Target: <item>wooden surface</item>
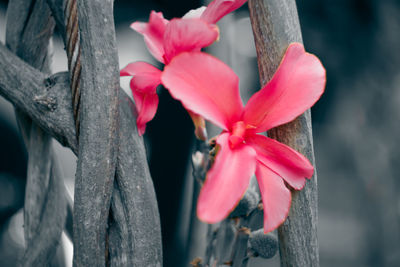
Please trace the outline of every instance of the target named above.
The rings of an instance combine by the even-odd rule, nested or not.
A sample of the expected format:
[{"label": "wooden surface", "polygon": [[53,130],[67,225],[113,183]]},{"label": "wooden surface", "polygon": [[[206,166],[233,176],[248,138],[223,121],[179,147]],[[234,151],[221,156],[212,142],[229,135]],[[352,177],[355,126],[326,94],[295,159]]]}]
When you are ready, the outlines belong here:
[{"label": "wooden surface", "polygon": [[[249,4],[250,16],[252,24],[256,46],[261,85],[270,80],[278,66],[287,47],[292,42],[302,42],[301,32],[298,18],[296,5],[294,0],[250,0]],[[288,218],[278,230],[281,261],[281,266],[319,266],[319,259],[317,233],[317,176],[315,172],[313,177],[307,183],[304,189],[300,191],[292,191],[292,203]],[[268,131],[268,135],[273,138],[292,147],[304,155],[314,164],[314,158],[311,119],[310,111],[309,110],[292,122]]]}]

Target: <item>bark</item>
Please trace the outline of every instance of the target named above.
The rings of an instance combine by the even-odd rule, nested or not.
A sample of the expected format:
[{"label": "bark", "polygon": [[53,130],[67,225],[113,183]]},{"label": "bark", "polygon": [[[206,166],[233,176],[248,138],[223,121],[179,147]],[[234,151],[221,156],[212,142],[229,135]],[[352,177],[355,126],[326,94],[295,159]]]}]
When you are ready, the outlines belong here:
[{"label": "bark", "polygon": [[[301,32],[297,12],[295,1],[291,0],[249,0],[250,15],[256,46],[260,76],[260,79],[263,85],[272,77],[279,64],[288,45],[292,42],[302,42]],[[319,266],[319,259],[317,235],[317,174],[315,172],[313,177],[309,180],[302,191],[292,191],[292,203],[288,218],[278,230],[281,261],[281,266]],[[269,136],[292,147],[304,155],[315,165],[312,136],[311,115],[309,110],[292,122],[282,126],[273,129],[268,132]]]},{"label": "bark", "polygon": [[[119,178],[129,185],[123,188],[126,199],[123,209],[125,211],[124,216],[133,218],[130,223],[131,231],[118,233],[122,236],[130,235],[130,239],[134,242],[129,249],[136,251],[129,256],[134,258],[145,255],[148,266],[162,266],[161,234],[157,203],[152,185],[147,162],[144,152],[143,140],[137,134],[134,115],[131,111],[133,103],[124,91],[120,90],[120,109],[126,111],[120,111],[120,117],[121,127],[124,131],[120,133],[120,146],[118,158],[123,160],[118,160],[117,182]],[[33,120],[61,143],[70,148],[77,155],[77,141],[72,113],[71,96],[68,73],[58,73],[49,77],[25,63],[0,43],[0,94],[22,110],[31,115]],[[134,216],[145,210],[155,218],[143,222],[141,217]],[[142,194],[135,194],[137,179],[147,185],[140,189]],[[144,170],[141,172],[133,172],[128,169],[137,170]],[[126,220],[121,223],[127,224],[130,220]],[[130,123],[124,125],[123,120]],[[131,206],[129,202],[138,204]],[[146,239],[146,235],[153,238]],[[133,154],[138,157],[132,158]]]},{"label": "bark", "polygon": [[63,145],[71,148],[77,154],[77,142],[75,134],[75,128],[68,126],[74,125],[72,113],[71,100],[71,93],[69,89],[69,78],[67,73],[58,73],[51,76],[46,75],[24,62],[14,54],[7,49],[4,45],[0,44],[0,94],[25,113],[29,115],[35,123],[36,123]]},{"label": "bark", "polygon": [[[110,265],[115,266],[158,266],[162,263],[160,222],[156,199],[152,182],[146,160],[146,156],[142,139],[137,136],[137,131],[133,111],[134,105],[122,90],[119,99],[120,103],[119,116],[119,144],[117,167],[117,172],[115,178],[113,196],[111,200],[111,215],[109,219],[109,239]],[[70,20],[63,17],[67,15],[61,7],[66,6],[68,1],[58,0],[48,0],[60,31],[64,33],[64,42],[66,42],[66,34],[68,34],[64,23]]]},{"label": "bark", "polygon": [[[156,197],[153,184],[147,162],[143,139],[138,137],[137,133],[135,117],[133,115],[134,105],[128,96],[121,90],[119,101],[120,102],[119,115],[120,130],[119,134],[120,138],[117,168],[114,193],[118,198],[112,198],[112,209],[113,215],[117,215],[117,209],[124,212],[118,212],[121,217],[114,220],[122,226],[120,231],[113,232],[113,225],[110,225],[110,248],[114,245],[118,245],[118,242],[114,242],[114,237],[118,235],[126,239],[125,245],[119,243],[119,251],[116,251],[117,255],[126,255],[123,257],[114,257],[111,252],[111,266],[162,266],[161,227]],[[128,258],[125,265],[123,261],[113,260],[113,258],[122,260],[124,257]]]},{"label": "bark", "polygon": [[[51,137],[39,127],[25,114],[17,109],[17,118],[28,152],[28,166],[27,181],[25,193],[24,216],[24,232],[26,247],[23,258],[21,260],[21,265],[28,266],[41,266],[49,263],[56,251],[65,220],[65,200],[58,195],[64,195],[64,186],[55,156],[51,146]],[[45,1],[41,0],[35,1],[28,1],[14,0],[9,3],[7,21],[7,45],[18,55],[31,65],[49,73],[50,68],[49,43],[55,24],[51,17],[50,10]]]},{"label": "bark", "polygon": [[118,106],[119,72],[113,16],[113,1],[78,1],[79,28],[81,39],[81,60],[82,68],[81,79],[80,126],[78,159],[75,183],[73,230],[74,252],[74,266],[105,266],[108,254],[107,247],[107,229],[110,204],[116,168],[118,137]]}]

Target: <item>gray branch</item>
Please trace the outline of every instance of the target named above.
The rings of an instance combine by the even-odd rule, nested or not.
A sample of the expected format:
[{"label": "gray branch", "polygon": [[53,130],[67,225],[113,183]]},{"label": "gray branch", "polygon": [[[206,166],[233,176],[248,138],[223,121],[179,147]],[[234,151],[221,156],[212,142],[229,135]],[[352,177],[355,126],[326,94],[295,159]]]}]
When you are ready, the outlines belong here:
[{"label": "gray branch", "polygon": [[75,183],[74,210],[74,266],[105,266],[108,252],[107,233],[108,217],[116,167],[118,143],[118,101],[119,77],[118,60],[113,15],[113,1],[78,1],[79,28],[81,39],[81,62],[82,66],[81,81],[80,120],[79,153]]},{"label": "gray branch", "polygon": [[[119,255],[129,255],[126,266],[133,262],[140,266],[162,266],[161,234],[157,203],[149,172],[142,139],[137,134],[134,115],[131,111],[134,104],[121,89],[119,98],[120,104],[120,121],[121,125],[119,154],[116,179],[122,200],[113,204],[113,208],[124,211],[118,218],[118,223],[127,225],[118,231],[110,231],[110,245],[117,245],[112,233],[116,233],[130,241],[121,245]],[[71,95],[69,88],[69,73],[59,73],[49,77],[26,64],[0,44],[0,94],[6,98],[25,112],[30,114],[35,122],[48,132],[62,144],[71,148],[73,152],[77,155],[77,142],[72,114]],[[120,266],[125,265],[121,261]],[[115,262],[111,258],[111,263]],[[144,265],[139,263],[144,261]]]},{"label": "gray branch", "polygon": [[[37,227],[35,235],[31,238],[30,242],[32,245],[29,249],[25,251],[24,257],[22,262],[24,266],[47,266],[51,260],[61,239],[61,233],[64,226],[67,209],[65,208],[67,204],[65,197],[62,197],[65,192],[65,187],[63,181],[58,177],[53,175],[62,172],[58,168],[58,164],[52,164],[51,169],[48,190],[46,193],[46,200],[44,203],[43,210],[40,223]],[[52,163],[56,162],[53,152],[51,161]]]},{"label": "gray branch", "polygon": [[[125,231],[119,231],[117,234],[123,236],[126,241],[127,246],[121,246],[118,253],[123,257],[118,257],[113,261],[113,257],[111,257],[111,266],[162,266],[162,257],[160,221],[156,197],[153,184],[148,167],[147,163],[145,150],[142,138],[137,136],[136,121],[133,115],[134,105],[128,96],[121,90],[119,99],[120,105],[119,107],[120,139],[116,180],[116,189],[113,194],[118,194],[119,200],[115,201],[113,196],[112,212],[116,214],[117,210],[122,211],[120,218],[115,220],[124,226]],[[110,225],[110,245],[117,244],[114,240],[116,232],[112,233],[113,225]],[[127,259],[126,263],[122,260],[126,257]],[[122,205],[117,205],[119,201]]]},{"label": "gray branch", "polygon": [[[145,255],[147,260],[151,260],[153,266],[161,265],[162,250],[161,245],[161,233],[156,199],[149,172],[142,139],[137,134],[134,116],[132,110],[134,104],[123,90],[120,90],[119,98],[120,106],[120,139],[117,172],[117,181],[123,181],[124,185],[119,189],[125,191],[124,195],[126,199],[123,209],[125,211],[124,216],[129,216],[125,223],[130,222],[131,231],[119,233],[124,236],[129,235],[132,241],[131,249],[135,248],[135,252],[129,256],[134,257]],[[47,89],[44,82],[46,76],[28,65],[0,44],[0,94],[2,95],[16,106],[32,115],[33,119],[43,128],[63,143],[71,148],[73,152],[77,154],[75,131],[72,115],[71,94],[69,88],[69,73],[58,73],[47,79],[51,82],[51,87]],[[37,104],[33,99],[36,94],[44,97],[54,99],[57,103],[56,109],[51,112]],[[144,211],[151,215],[147,219],[135,216]],[[142,194],[137,194],[136,183],[142,182],[145,186],[139,186]],[[151,235],[151,239],[145,239],[146,235]],[[151,216],[156,217],[151,220]]]},{"label": "gray branch", "polygon": [[[69,89],[69,78],[67,73],[60,73],[50,76],[48,76],[27,64],[6,48],[4,45],[0,44],[0,94],[29,116],[43,129],[51,135],[63,145],[71,148],[77,154],[77,141],[75,135],[75,128],[68,126],[74,125],[72,113],[71,100],[71,93]],[[47,103],[53,103],[50,107]]]},{"label": "gray branch", "polygon": [[[273,75],[281,60],[286,49],[291,42],[302,42],[301,32],[297,12],[295,0],[250,0],[249,5],[250,13],[256,46],[260,76],[260,79],[264,85]],[[317,176],[315,172],[313,177],[307,183],[303,191],[292,191],[292,203],[288,218],[278,230],[281,261],[281,266],[319,266],[319,259],[317,235]],[[290,123],[276,128],[269,131],[268,135],[292,147],[304,155],[315,165],[313,146],[311,119],[310,111],[308,110],[294,121]]]},{"label": "gray branch", "polygon": [[[156,266],[162,264],[160,225],[156,199],[154,192],[153,185],[145,159],[146,157],[142,140],[135,134],[131,134],[137,132],[136,128],[135,119],[132,115],[133,104],[123,91],[120,95],[120,146],[118,158],[117,174],[115,178],[113,196],[111,203],[111,213],[109,227],[109,256],[111,266]],[[66,38],[65,16],[64,8],[67,4],[65,0],[48,0],[60,31],[64,33],[64,43]]]},{"label": "gray branch", "polygon": [[[55,253],[61,234],[65,218],[65,200],[58,195],[63,195],[64,185],[51,146],[51,137],[39,127],[24,113],[17,110],[17,118],[28,152],[28,166],[27,181],[25,193],[24,216],[24,232],[26,244],[25,252],[21,264],[25,266],[32,266],[47,265]],[[7,45],[33,67],[49,72],[51,59],[49,55],[48,46],[55,24],[51,17],[50,9],[44,0],[32,1],[25,1],[15,0],[10,2],[8,7],[7,36]]]}]

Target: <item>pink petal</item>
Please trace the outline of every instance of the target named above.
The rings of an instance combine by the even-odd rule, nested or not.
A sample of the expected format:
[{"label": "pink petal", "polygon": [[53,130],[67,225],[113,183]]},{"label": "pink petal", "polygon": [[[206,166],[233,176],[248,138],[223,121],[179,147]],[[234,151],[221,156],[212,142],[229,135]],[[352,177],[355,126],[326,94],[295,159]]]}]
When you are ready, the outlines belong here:
[{"label": "pink petal", "polygon": [[246,123],[257,127],[256,132],[261,132],[291,121],[311,107],[320,97],[324,90],[326,78],[325,74],[325,70],[318,58],[311,54],[305,52],[303,45],[299,43],[292,43],[288,48],[282,61],[271,81],[266,84],[263,89],[253,95],[245,107],[244,120]]},{"label": "pink petal", "polygon": [[270,232],[275,229],[284,222],[289,212],[291,201],[291,193],[289,189],[285,185],[282,179],[277,174],[266,167],[262,164],[257,164],[256,175],[260,190],[264,209],[264,233]]},{"label": "pink petal", "polygon": [[164,56],[163,38],[166,26],[168,24],[168,20],[164,19],[162,12],[158,12],[152,11],[150,15],[149,23],[137,22],[132,23],[130,27],[136,31],[144,36],[144,39],[148,49],[153,56],[160,62],[164,63],[163,54]]},{"label": "pink petal", "polygon": [[129,64],[120,71],[120,76],[132,76],[140,74],[144,74],[150,76],[154,76],[154,78],[160,80],[161,71],[155,67],[148,63],[139,61],[138,62],[134,62]]},{"label": "pink petal", "polygon": [[239,94],[238,83],[239,81],[237,75],[226,65],[221,61],[207,54],[199,52],[186,52],[179,55],[172,60],[170,64],[165,67],[161,79],[163,84],[170,92],[173,97],[181,101],[186,108],[209,120],[225,130],[229,130],[232,124],[240,118],[243,108],[242,102]]},{"label": "pink petal", "polygon": [[149,64],[144,62],[135,62],[129,64],[124,68],[120,71],[120,76],[133,76],[130,82],[130,87],[134,98],[137,111],[137,126],[139,135],[143,135],[145,131],[146,123],[153,119],[155,115],[157,108],[159,99],[156,93],[157,86],[160,84],[160,79],[161,71]]},{"label": "pink petal", "polygon": [[133,77],[130,84],[132,91],[138,91],[155,93],[157,87],[161,82],[161,71],[152,65],[145,62],[135,62],[129,64],[124,68],[120,72],[120,76],[131,76]]},{"label": "pink petal", "polygon": [[256,153],[250,146],[242,145],[232,150],[228,143],[229,133],[223,133],[217,137],[217,143],[220,147],[213,165],[209,171],[204,185],[200,192],[198,201],[197,212],[199,219],[209,223],[215,223],[220,221],[226,217],[236,206],[247,189],[251,176],[254,174],[256,166]]},{"label": "pink petal", "polygon": [[248,0],[215,0],[209,4],[206,10],[202,13],[201,18],[202,19],[210,23],[211,23],[215,24],[217,22],[223,17],[229,13],[232,12],[242,6]]},{"label": "pink petal", "polygon": [[173,19],[167,26],[165,32],[164,38],[165,62],[168,63],[171,59],[177,55],[182,52],[188,51],[200,51],[201,48],[208,46],[214,42],[218,37],[219,33],[218,28],[214,25],[209,24],[202,20],[198,19]]},{"label": "pink petal", "polygon": [[141,136],[144,134],[147,122],[151,121],[154,117],[156,113],[158,105],[159,99],[157,94],[155,93],[146,93],[136,90],[132,90],[132,92],[136,107],[138,115],[136,120],[139,136]]},{"label": "pink petal", "polygon": [[246,137],[246,143],[252,146],[257,151],[257,159],[280,176],[282,178],[292,187],[297,190],[303,189],[306,180],[305,177],[310,178],[312,177],[314,170],[313,166],[306,157],[289,147],[275,140],[259,135],[251,135]]}]

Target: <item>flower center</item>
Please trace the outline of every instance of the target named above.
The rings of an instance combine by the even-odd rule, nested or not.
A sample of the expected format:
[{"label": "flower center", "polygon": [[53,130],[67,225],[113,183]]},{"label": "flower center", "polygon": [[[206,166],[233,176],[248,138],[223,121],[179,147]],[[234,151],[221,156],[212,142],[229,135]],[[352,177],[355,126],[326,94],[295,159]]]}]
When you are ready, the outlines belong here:
[{"label": "flower center", "polygon": [[229,138],[229,144],[231,148],[232,149],[241,144],[244,142],[244,138],[245,134],[247,128],[245,123],[242,121],[238,121],[233,125],[231,130],[231,134]]}]

